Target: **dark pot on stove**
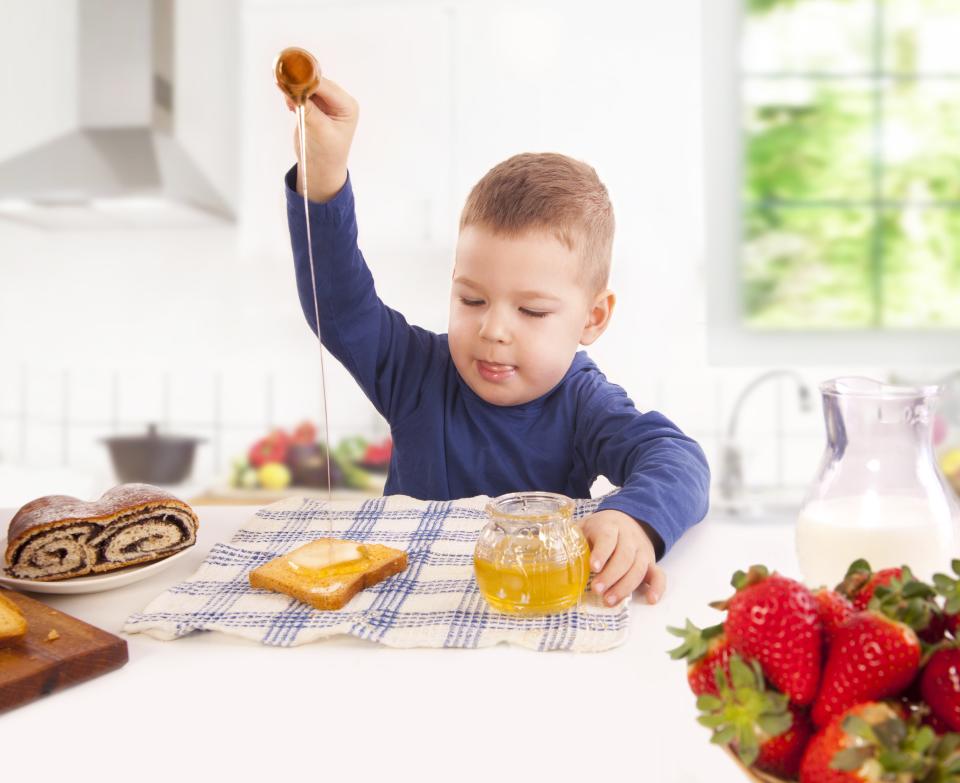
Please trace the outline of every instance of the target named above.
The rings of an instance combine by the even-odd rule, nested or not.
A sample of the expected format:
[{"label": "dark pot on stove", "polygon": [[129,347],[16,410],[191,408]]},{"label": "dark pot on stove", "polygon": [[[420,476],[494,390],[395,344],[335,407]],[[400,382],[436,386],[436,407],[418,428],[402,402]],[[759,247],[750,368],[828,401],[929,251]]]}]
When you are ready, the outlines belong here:
[{"label": "dark pot on stove", "polygon": [[109,450],[114,469],[119,480],[124,483],[132,482],[168,485],[180,483],[188,477],[192,469],[196,446],[205,439],[187,436],[161,435],[154,424],[149,424],[147,434],[132,436],[114,436],[103,439]]}]

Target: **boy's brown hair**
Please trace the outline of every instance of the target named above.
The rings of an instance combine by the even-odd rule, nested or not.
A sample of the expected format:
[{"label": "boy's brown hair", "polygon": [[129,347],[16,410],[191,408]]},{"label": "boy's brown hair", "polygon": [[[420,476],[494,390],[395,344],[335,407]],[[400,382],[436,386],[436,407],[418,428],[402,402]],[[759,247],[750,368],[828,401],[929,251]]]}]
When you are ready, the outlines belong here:
[{"label": "boy's brown hair", "polygon": [[521,153],[501,162],[485,174],[470,192],[460,218],[460,229],[470,225],[481,225],[496,234],[514,237],[533,229],[546,230],[569,249],[578,252],[582,260],[581,279],[594,294],[606,288],[610,268],[614,230],[614,215],[607,191],[593,168],[584,163],[557,153]]}]

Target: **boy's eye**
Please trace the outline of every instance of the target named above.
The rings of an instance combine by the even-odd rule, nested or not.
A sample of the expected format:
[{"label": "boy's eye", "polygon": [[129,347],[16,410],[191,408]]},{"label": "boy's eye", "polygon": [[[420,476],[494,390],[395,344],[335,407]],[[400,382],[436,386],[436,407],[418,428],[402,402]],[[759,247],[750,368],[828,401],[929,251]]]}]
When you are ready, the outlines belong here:
[{"label": "boy's eye", "polygon": [[463,297],[459,297],[462,303],[467,306],[479,306],[484,303],[482,299],[470,299]]},{"label": "boy's eye", "polygon": [[546,317],[550,313],[546,312],[536,311],[525,308],[520,308],[520,310],[523,314],[531,317],[540,318]]}]

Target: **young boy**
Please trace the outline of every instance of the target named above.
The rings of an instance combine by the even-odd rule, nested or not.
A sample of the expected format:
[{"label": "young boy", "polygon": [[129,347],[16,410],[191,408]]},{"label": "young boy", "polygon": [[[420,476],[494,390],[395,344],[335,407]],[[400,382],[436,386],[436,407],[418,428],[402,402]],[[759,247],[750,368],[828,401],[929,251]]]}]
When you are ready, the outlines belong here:
[{"label": "young boy", "polygon": [[[473,188],[462,213],[452,284],[448,333],[439,335],[411,325],[378,298],[372,277],[357,244],[357,228],[347,158],[359,114],[356,101],[325,77],[306,106],[307,186],[322,344],[347,368],[391,428],[394,446],[385,492],[425,499],[446,499],[529,490],[551,491],[586,499],[598,474],[623,488],[606,498],[581,526],[590,544],[593,588],[611,606],[642,586],[649,604],[657,602],[665,589],[665,575],[655,563],[683,532],[706,514],[709,470],[701,448],[658,412],[639,413],[622,388],[609,382],[578,345],[591,345],[608,326],[616,299],[607,286],[614,227],[613,212],[605,189],[590,166],[556,154],[522,154],[496,166]],[[317,329],[300,175],[296,166],[286,175],[288,215],[301,306],[313,331]]]}]

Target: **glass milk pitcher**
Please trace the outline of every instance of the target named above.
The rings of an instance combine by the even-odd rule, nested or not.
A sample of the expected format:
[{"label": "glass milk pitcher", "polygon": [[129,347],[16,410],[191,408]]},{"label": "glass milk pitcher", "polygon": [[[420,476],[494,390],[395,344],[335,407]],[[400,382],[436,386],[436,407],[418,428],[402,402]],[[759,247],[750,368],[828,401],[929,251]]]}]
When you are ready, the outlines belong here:
[{"label": "glass milk pitcher", "polygon": [[957,556],[957,526],[960,521],[960,508],[937,471],[931,441],[932,407],[938,392],[938,386],[911,387],[891,385],[865,378],[849,377],[828,380],[820,386],[828,441],[817,476],[807,494],[797,523],[796,540],[800,569],[809,587],[834,586],[843,578],[851,561],[864,557],[874,570],[908,564],[919,579],[929,579],[935,571],[949,572],[950,559]]}]

